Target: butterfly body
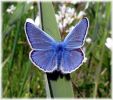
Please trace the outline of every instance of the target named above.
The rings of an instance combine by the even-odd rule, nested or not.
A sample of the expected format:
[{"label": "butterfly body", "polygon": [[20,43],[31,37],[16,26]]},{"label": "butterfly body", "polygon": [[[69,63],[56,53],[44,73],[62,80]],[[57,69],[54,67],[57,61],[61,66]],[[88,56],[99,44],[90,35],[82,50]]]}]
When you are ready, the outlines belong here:
[{"label": "butterfly body", "polygon": [[59,42],[56,46],[55,50],[56,49],[55,51],[57,56],[57,68],[59,71],[61,64],[62,57],[64,50],[64,46],[62,42]]},{"label": "butterfly body", "polygon": [[68,34],[63,41],[59,42],[58,42],[55,40],[49,35],[42,30],[37,27],[32,19],[27,19],[25,25],[25,30],[27,39],[30,46],[32,50],[31,51],[29,55],[29,57],[31,61],[34,65],[40,69],[45,72],[51,73],[56,70],[59,71],[61,71],[63,73],[70,73],[74,71],[79,68],[82,63],[83,63],[84,55],[84,54],[81,48],[84,44],[84,41],[87,34],[88,26],[88,20],[87,18],[83,18],[74,28],[72,31],[68,33]]}]

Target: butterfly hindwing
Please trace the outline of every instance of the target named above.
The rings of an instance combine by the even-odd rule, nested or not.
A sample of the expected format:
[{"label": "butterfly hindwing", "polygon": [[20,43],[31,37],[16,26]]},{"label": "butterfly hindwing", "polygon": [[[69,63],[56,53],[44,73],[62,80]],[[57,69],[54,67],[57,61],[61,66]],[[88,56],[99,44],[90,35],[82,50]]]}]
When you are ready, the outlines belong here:
[{"label": "butterfly hindwing", "polygon": [[56,55],[54,51],[55,50],[45,50],[47,51],[39,50],[33,50],[29,53],[31,54],[29,55],[31,60],[33,63],[34,64],[39,68],[45,72],[53,72],[56,68],[57,70],[56,62],[57,64],[56,59],[57,61]]},{"label": "butterfly hindwing", "polygon": [[70,73],[74,71],[78,68],[79,68],[79,67],[82,63],[84,58],[84,54],[81,49],[74,49],[72,50],[64,50],[62,55],[62,59],[61,68],[62,73]]}]

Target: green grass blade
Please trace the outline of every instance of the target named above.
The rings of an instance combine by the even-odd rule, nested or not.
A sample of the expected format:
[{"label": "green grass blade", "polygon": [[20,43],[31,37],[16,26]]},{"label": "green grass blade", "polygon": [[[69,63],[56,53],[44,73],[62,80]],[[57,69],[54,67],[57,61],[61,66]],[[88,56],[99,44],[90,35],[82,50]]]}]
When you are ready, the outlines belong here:
[{"label": "green grass blade", "polygon": [[42,16],[41,20],[42,28],[45,32],[46,30],[46,34],[47,33],[52,36],[52,37],[58,41],[62,40],[61,39],[59,31],[57,25],[55,17],[55,15],[53,7],[51,3],[48,3],[44,2],[46,3],[41,3],[40,9],[41,11],[41,18]]},{"label": "green grass blade", "polygon": [[[106,24],[103,32],[103,36],[101,40],[102,42],[100,44],[101,49],[101,53],[100,57],[101,59],[96,70],[95,79],[95,84],[93,93],[93,97],[97,97],[98,93],[98,89],[100,80],[100,74],[103,66],[102,65],[104,59],[105,53],[105,44],[104,44],[106,40],[108,33],[108,28],[110,21],[109,23],[110,19],[110,13],[111,5],[110,7],[109,2],[106,6],[106,17],[107,15],[106,20]],[[98,9],[97,12],[97,16],[96,20],[98,20],[99,16],[98,13]],[[99,9],[99,5],[97,5],[98,7],[97,8]]]},{"label": "green grass blade", "polygon": [[[60,33],[58,29],[55,17],[55,15],[52,3],[48,2],[50,3],[43,2],[41,3],[39,3],[39,7],[41,19],[41,25],[43,30],[47,33],[53,37],[58,41],[60,41],[61,40]],[[72,86],[71,81],[70,83],[70,78],[69,80],[65,79],[64,75],[63,77],[58,77],[58,78],[54,80],[50,77],[54,76],[54,74],[47,74],[48,83],[49,85],[50,93],[51,97],[74,97]],[[57,74],[59,73],[55,73],[55,77]]]},{"label": "green grass blade", "polygon": [[21,86],[19,90],[18,97],[21,97],[23,90],[23,89],[25,85],[25,83],[27,79],[29,72],[31,64],[29,60],[26,64],[25,70],[26,68],[26,70],[23,77]]}]

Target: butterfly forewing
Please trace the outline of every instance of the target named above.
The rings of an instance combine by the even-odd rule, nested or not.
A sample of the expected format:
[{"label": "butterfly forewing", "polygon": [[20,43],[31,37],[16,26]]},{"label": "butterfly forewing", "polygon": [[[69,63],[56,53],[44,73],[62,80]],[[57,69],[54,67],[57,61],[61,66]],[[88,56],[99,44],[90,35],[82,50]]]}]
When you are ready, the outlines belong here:
[{"label": "butterfly forewing", "polygon": [[27,19],[26,23],[25,24],[25,29],[27,38],[29,43],[31,47],[31,48],[36,49],[50,49],[53,44],[55,44],[55,40],[51,37],[45,33],[45,32],[38,28],[35,24],[31,19]]},{"label": "butterfly forewing", "polygon": [[83,46],[84,42],[84,40],[87,34],[88,26],[89,23],[87,18],[83,18],[74,28],[74,29],[71,30],[64,40],[65,45],[66,43],[66,48],[73,49],[77,48],[81,48]]}]

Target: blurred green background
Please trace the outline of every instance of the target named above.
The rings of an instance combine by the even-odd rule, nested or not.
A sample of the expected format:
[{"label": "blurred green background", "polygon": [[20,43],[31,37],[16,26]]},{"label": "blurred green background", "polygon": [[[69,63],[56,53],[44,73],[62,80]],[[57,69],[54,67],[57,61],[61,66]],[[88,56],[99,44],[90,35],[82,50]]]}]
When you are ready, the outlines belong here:
[{"label": "blurred green background", "polygon": [[[85,44],[83,47],[83,49],[86,55],[84,62],[84,63],[81,67],[71,74],[72,81],[74,93],[74,96],[80,98],[92,97],[103,98],[110,98],[111,96],[111,67],[110,63],[111,59],[111,47],[112,43],[111,36],[111,2],[62,2],[64,3],[57,2],[53,2],[53,4],[55,11],[56,15],[55,15],[57,20],[62,39],[67,35],[67,34],[80,19],[85,16],[89,18],[89,29]],[[38,8],[37,3],[27,2],[20,3],[14,2],[2,2],[2,42],[3,53],[2,66],[2,96],[6,98],[17,97],[23,97],[28,98],[28,97],[32,98],[37,97],[46,97],[45,85],[45,81],[43,75],[45,74],[38,69],[30,62],[29,57],[30,48],[27,42],[25,35],[24,28],[24,24],[26,20],[26,18],[31,18],[35,20],[38,26],[40,23],[39,24],[39,19]]]}]

